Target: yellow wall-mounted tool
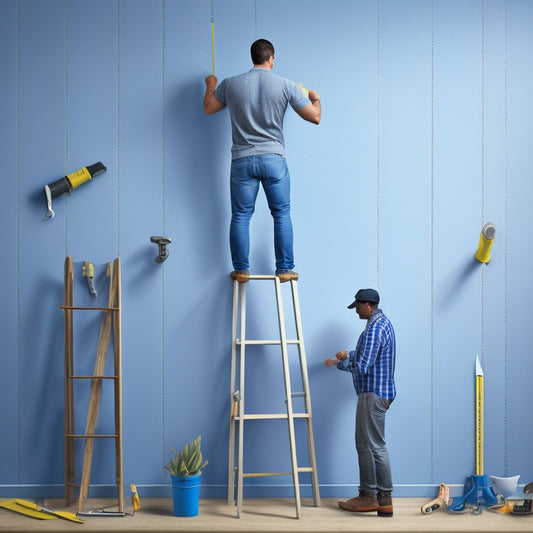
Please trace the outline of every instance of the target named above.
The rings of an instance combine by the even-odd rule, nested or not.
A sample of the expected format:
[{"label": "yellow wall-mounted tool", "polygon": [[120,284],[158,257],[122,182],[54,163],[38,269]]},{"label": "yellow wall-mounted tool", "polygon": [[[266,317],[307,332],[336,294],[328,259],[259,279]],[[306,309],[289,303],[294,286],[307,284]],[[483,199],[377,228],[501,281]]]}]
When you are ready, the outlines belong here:
[{"label": "yellow wall-mounted tool", "polygon": [[88,286],[90,294],[93,299],[97,299],[98,295],[97,291],[94,284],[94,265],[85,260],[83,264],[82,271],[83,277],[87,277]]},{"label": "yellow wall-mounted tool", "polygon": [[483,263],[488,263],[490,260],[490,252],[494,242],[496,232],[496,228],[494,224],[490,223],[486,223],[483,227],[481,231],[478,248],[474,257],[479,261]]},{"label": "yellow wall-mounted tool", "polygon": [[73,173],[67,175],[51,184],[45,185],[44,190],[48,210],[46,214],[46,218],[52,218],[55,214],[52,208],[52,199],[66,192],[71,193],[73,189],[78,187],[96,175],[106,170],[106,168],[100,161],[94,164],[83,168]]}]

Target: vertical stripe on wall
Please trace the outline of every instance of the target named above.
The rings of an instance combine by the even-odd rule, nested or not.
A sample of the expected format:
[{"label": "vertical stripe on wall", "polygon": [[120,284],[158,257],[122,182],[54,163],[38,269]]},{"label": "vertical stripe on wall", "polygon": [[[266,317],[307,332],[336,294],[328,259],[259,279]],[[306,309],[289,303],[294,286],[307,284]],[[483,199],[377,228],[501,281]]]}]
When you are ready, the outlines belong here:
[{"label": "vertical stripe on wall", "polygon": [[257,0],[254,0],[254,38],[257,39]]},{"label": "vertical stripe on wall", "polygon": [[381,53],[380,30],[380,1],[376,0],[376,150],[377,154],[376,167],[376,288],[379,293],[380,285],[380,197],[381,178],[380,169],[380,158],[381,136],[380,132],[381,112],[380,108],[381,104],[380,83],[381,85],[381,72],[380,57]]},{"label": "vertical stripe on wall", "polygon": [[503,378],[504,382],[503,386],[504,400],[504,447],[503,472],[505,477],[509,476],[508,455],[509,444],[508,423],[508,365],[509,361],[508,356],[508,311],[509,307],[508,294],[508,161],[508,52],[508,7],[507,0],[504,0],[504,249],[503,253],[504,263],[504,278],[503,282],[504,296],[504,322],[503,326],[504,336],[504,367]]},{"label": "vertical stripe on wall", "polygon": [[120,98],[121,92],[121,73],[120,68],[121,64],[120,43],[120,11],[121,5],[120,0],[117,0],[116,9],[116,90],[116,189],[116,256],[120,258],[120,243],[121,231],[120,221],[121,211],[120,207],[121,191],[121,149],[120,115],[121,107],[121,102]]},{"label": "vertical stripe on wall", "polygon": [[434,0],[431,1],[431,43],[430,74],[430,126],[431,130],[430,137],[430,248],[430,417],[430,475],[429,477],[430,483],[434,483],[434,404],[435,400],[434,385],[435,353],[434,347],[435,327],[435,247],[434,242],[435,220],[435,105],[435,78],[434,74],[435,62],[435,11]]},{"label": "vertical stripe on wall", "polygon": [[[162,65],[161,73],[162,95],[161,124],[162,124],[161,137],[161,181],[162,197],[161,220],[163,235],[166,235],[166,217],[165,194],[165,185],[166,169],[165,165],[166,157],[165,149],[166,145],[165,113],[166,109],[166,52],[165,13],[166,7],[165,0],[161,1],[161,23],[162,33],[161,37],[162,47],[161,57]],[[166,309],[165,292],[165,263],[163,263],[161,277],[161,441],[162,465],[166,464],[166,408]]]},{"label": "vertical stripe on wall", "polygon": [[21,385],[22,381],[21,376],[22,360],[21,345],[22,332],[21,317],[21,210],[21,0],[18,0],[17,5],[17,106],[16,114],[17,118],[16,144],[17,148],[17,171],[16,202],[17,208],[16,212],[17,254],[16,303],[17,351],[17,463],[17,480],[20,484],[22,477],[22,437],[21,414]]},{"label": "vertical stripe on wall", "polygon": [[[485,222],[485,19],[484,0],[481,0],[480,11],[481,24],[480,41],[480,70],[481,74],[480,79],[480,186],[481,224],[481,228]],[[482,264],[480,274],[481,308],[480,324],[481,328],[480,335],[480,341],[481,363],[484,364],[485,350],[485,333],[484,329],[485,323],[485,268]]]},{"label": "vertical stripe on wall", "polygon": [[[68,8],[68,0],[65,0],[64,8],[65,38],[64,62],[65,62],[64,70],[65,112],[64,120],[65,136],[65,165],[64,174],[69,175],[69,160],[68,156],[69,152],[69,117],[68,113],[69,109],[69,101],[68,97],[69,93],[68,75],[69,53],[68,43],[69,41]],[[63,196],[63,206],[65,210],[64,225],[64,254],[66,258],[69,255],[68,242],[68,217],[66,195]]]}]

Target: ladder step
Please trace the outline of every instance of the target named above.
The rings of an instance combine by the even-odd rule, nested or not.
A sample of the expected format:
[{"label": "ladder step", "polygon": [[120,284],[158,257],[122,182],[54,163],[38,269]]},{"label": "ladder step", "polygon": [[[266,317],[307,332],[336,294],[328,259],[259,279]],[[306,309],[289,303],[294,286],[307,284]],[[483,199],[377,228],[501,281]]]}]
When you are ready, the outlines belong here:
[{"label": "ladder step", "polygon": [[95,380],[99,379],[106,380],[110,380],[119,379],[119,376],[113,375],[114,376],[94,375],[70,375],[66,377],[68,378],[66,379],[78,380],[88,379],[89,380]]},{"label": "ladder step", "polygon": [[[257,274],[259,275],[250,275],[248,279],[251,280],[277,280],[275,279],[279,277],[274,274],[266,275]],[[289,281],[292,283],[296,283],[298,281],[294,279],[293,279]]]},{"label": "ladder step", "polygon": [[[265,420],[272,419],[287,419],[288,415],[285,413],[277,413],[275,414],[246,414],[243,416],[243,420],[257,420],[261,419]],[[310,415],[307,413],[293,413],[293,418],[310,418]],[[236,421],[240,419],[239,416],[235,416]]]},{"label": "ladder step", "polygon": [[243,477],[260,477],[275,476],[288,475],[292,475],[292,472],[273,472],[269,473],[242,473]]},{"label": "ladder step", "polygon": [[[266,473],[243,473],[243,477],[261,477],[274,476],[291,475],[294,473],[292,472],[270,472]],[[312,472],[314,471],[312,467],[298,467],[297,470],[298,473],[308,472]],[[235,470],[237,470],[236,467]]]},{"label": "ladder step", "polygon": [[[239,345],[282,345],[281,340],[249,340],[241,341],[240,339],[236,339],[236,344]],[[302,342],[296,338],[291,340],[285,340],[285,344],[298,345]]]},{"label": "ladder step", "polygon": [[115,434],[67,434],[64,436],[68,438],[79,439],[83,439],[104,438],[102,439],[109,438],[115,438],[113,439],[119,438],[119,435]]},{"label": "ladder step", "polygon": [[273,274],[267,275],[263,275],[260,274],[256,275],[250,275],[249,278],[251,280],[274,280],[278,277],[277,276]]}]

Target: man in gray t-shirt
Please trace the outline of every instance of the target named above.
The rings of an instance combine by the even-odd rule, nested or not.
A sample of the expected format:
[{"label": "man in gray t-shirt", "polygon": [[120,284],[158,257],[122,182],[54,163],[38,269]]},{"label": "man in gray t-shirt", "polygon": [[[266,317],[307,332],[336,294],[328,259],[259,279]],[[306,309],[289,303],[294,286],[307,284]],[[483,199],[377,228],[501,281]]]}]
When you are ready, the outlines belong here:
[{"label": "man in gray t-shirt", "polygon": [[251,56],[254,67],[249,72],[225,79],[217,87],[218,79],[212,74],[205,79],[206,87],[203,106],[206,113],[211,114],[228,107],[231,121],[232,135],[231,193],[232,217],[230,228],[230,245],[234,270],[230,275],[232,279],[242,282],[249,280],[249,223],[254,211],[260,182],[263,187],[274,222],[274,242],[276,262],[276,273],[282,282],[298,278],[298,274],[293,272],[294,264],[292,223],[290,216],[290,178],[285,156],[283,129],[283,119],[289,104],[305,121],[319,124],[321,117],[320,95],[315,91],[307,91],[294,82],[273,74],[274,48],[270,42],[260,38],[251,45]]}]

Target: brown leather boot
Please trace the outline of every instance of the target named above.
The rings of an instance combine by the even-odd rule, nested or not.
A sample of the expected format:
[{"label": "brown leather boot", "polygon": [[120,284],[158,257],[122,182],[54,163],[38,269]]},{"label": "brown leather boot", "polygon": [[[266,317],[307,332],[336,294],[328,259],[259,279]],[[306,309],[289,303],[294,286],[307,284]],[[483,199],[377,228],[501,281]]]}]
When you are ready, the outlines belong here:
[{"label": "brown leather boot", "polygon": [[248,270],[245,270],[241,271],[232,271],[230,274],[230,278],[235,281],[237,281],[241,283],[245,283],[249,281],[249,279],[250,275]]},{"label": "brown leather boot", "polygon": [[378,502],[376,494],[369,494],[364,491],[360,489],[359,492],[359,496],[352,498],[345,502],[338,502],[338,506],[342,509],[352,512],[370,512],[378,510]]},{"label": "brown leather boot", "polygon": [[377,498],[377,504],[378,502],[377,511],[378,516],[393,516],[393,507],[391,493],[393,491],[378,491]]}]

